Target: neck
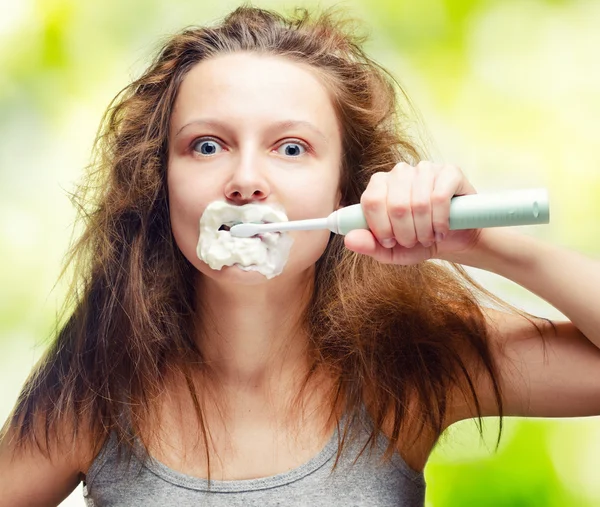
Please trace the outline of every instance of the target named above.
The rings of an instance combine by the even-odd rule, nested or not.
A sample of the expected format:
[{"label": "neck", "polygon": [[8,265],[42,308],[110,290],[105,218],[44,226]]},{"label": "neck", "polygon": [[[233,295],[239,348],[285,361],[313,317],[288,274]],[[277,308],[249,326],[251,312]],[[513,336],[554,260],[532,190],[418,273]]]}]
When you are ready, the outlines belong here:
[{"label": "neck", "polygon": [[266,283],[248,286],[237,284],[224,284],[204,276],[199,276],[196,290],[200,323],[197,340],[199,349],[211,368],[211,373],[221,386],[244,392],[258,394],[269,394],[288,389],[291,383],[305,373],[308,366],[308,338],[302,318],[310,297],[313,286],[313,271],[308,271],[297,276],[292,280],[275,278]]}]

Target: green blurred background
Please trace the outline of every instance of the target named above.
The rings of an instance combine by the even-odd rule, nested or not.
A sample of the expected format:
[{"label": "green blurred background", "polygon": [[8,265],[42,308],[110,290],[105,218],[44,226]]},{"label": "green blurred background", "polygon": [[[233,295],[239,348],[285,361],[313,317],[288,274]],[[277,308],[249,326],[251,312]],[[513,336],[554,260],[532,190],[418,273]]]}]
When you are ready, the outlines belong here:
[{"label": "green blurred background", "polygon": [[[596,220],[600,211],[600,167],[597,136],[600,131],[600,0],[356,0],[335,3],[366,23],[372,37],[366,49],[399,78],[418,109],[433,160],[460,165],[479,192],[504,188],[547,187],[551,198],[551,225],[519,228],[524,233],[598,257],[600,236]],[[146,66],[162,38],[187,25],[212,22],[239,4],[232,1],[210,2],[140,0],[91,2],[71,0],[0,0],[0,275],[0,419],[5,420],[31,367],[47,343],[65,286],[54,285],[69,241],[75,215],[67,196],[89,160],[91,146],[101,115],[112,97]],[[488,419],[483,443],[472,420],[452,427],[436,449],[426,469],[428,506],[588,506],[600,504],[600,482],[596,476],[600,461],[600,422],[598,418],[566,420],[507,420],[505,434],[498,452],[494,451],[497,421]],[[561,313],[510,281],[478,270],[470,270],[484,285],[510,302],[536,314],[556,319]],[[306,2],[263,1],[253,5],[286,10],[296,5],[313,6]],[[84,505],[79,487],[63,505]]]}]

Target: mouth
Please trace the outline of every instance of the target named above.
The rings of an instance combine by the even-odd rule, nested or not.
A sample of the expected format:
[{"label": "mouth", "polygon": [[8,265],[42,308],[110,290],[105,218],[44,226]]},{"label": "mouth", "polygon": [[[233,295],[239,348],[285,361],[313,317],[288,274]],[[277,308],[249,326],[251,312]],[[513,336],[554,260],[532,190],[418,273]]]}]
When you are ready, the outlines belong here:
[{"label": "mouth", "polygon": [[[234,226],[245,222],[233,221],[232,222],[228,222],[224,223],[219,227],[218,231],[230,231],[230,228]],[[261,223],[259,224],[268,223],[273,223],[270,221],[264,221],[260,220],[262,221],[250,222],[253,223]],[[259,235],[255,235],[254,237],[261,236]]]}]

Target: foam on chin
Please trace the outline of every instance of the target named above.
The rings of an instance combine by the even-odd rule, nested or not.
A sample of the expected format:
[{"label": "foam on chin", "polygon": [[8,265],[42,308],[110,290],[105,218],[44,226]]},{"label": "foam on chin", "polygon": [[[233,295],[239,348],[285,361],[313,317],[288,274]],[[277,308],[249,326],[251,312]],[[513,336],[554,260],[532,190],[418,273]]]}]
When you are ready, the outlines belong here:
[{"label": "foam on chin", "polygon": [[280,274],[283,270],[288,258],[293,239],[287,233],[266,233],[258,237],[244,238],[232,237],[229,231],[218,230],[223,224],[237,222],[270,222],[289,221],[283,209],[264,204],[248,204],[241,206],[234,206],[222,201],[213,201],[206,208],[200,219],[199,227],[200,233],[196,252],[199,259],[208,264],[212,269],[219,270],[224,266],[236,266],[245,271],[258,271],[269,279]]}]

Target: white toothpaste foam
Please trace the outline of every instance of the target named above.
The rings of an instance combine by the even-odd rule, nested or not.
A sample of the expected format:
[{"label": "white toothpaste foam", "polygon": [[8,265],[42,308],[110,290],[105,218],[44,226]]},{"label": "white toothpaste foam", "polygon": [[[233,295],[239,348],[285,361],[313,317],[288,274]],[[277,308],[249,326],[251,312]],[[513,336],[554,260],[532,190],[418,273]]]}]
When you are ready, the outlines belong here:
[{"label": "white toothpaste foam", "polygon": [[282,208],[278,209],[266,204],[248,204],[241,206],[234,206],[222,201],[213,201],[206,208],[200,219],[200,233],[197,248],[198,257],[213,269],[219,270],[224,266],[236,266],[245,271],[258,271],[269,279],[279,275],[283,270],[288,258],[293,239],[286,233],[264,233],[259,237],[241,238],[231,236],[230,231],[218,230],[223,224],[232,225],[236,222],[274,222],[289,221]]}]

